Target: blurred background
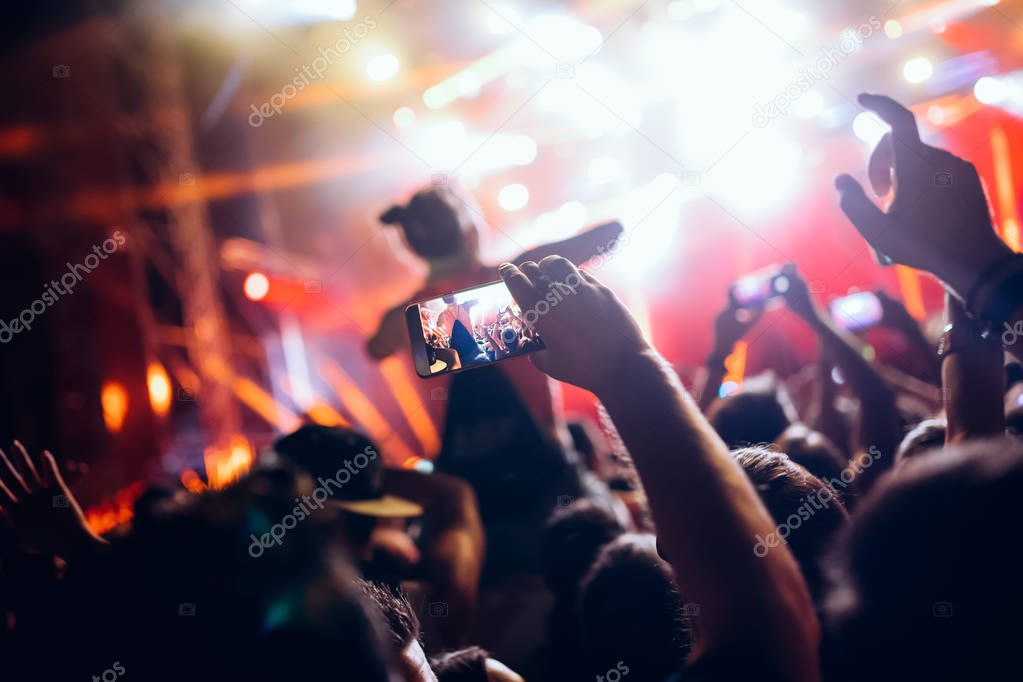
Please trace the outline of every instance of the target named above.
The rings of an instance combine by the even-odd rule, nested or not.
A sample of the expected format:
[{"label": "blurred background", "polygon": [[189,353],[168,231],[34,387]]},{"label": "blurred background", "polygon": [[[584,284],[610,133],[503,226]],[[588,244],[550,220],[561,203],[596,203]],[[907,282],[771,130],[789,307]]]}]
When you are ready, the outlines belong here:
[{"label": "blurred background", "polygon": [[[429,183],[449,183],[474,196],[485,261],[492,263],[606,220],[621,219],[628,238],[590,268],[626,301],[660,351],[690,380],[711,347],[711,321],[735,278],[765,265],[795,261],[822,303],[856,290],[883,288],[933,327],[941,306],[940,287],[914,270],[882,267],[839,211],[831,180],[846,170],[863,179],[868,151],[886,129],[855,103],[860,91],[886,93],[913,107],[926,141],[974,161],[987,185],[1000,233],[1018,250],[1023,48],[1023,1],[795,0],[240,0],[120,2],[38,0],[4,7],[2,69],[5,85],[0,125],[0,373],[0,442],[15,438],[73,460],[91,526],[102,532],[124,520],[144,481],[173,476],[192,490],[223,485],[239,475],[274,436],[306,420],[355,426],[375,439],[391,465],[420,466],[440,449],[433,404],[446,394],[415,376],[408,353],[376,364],[363,351],[382,314],[417,290],[425,270],[376,216]],[[794,373],[816,357],[816,343],[791,317],[774,310],[729,360],[728,391],[768,364]],[[898,365],[902,341],[879,330],[868,337],[874,352]],[[593,398],[566,388],[559,395],[566,411],[594,414]]]}]

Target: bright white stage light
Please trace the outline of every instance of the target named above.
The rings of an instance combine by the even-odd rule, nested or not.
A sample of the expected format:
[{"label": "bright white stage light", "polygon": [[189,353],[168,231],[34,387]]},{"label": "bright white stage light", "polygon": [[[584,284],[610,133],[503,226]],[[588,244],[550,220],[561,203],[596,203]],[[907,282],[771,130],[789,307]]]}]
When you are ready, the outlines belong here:
[{"label": "bright white stage light", "polygon": [[884,31],[886,36],[891,39],[899,39],[903,34],[903,28],[900,22],[891,18],[890,20],[886,21],[884,25]]},{"label": "bright white stage light", "polygon": [[983,104],[990,105],[998,104],[1006,100],[1010,94],[1010,89],[1007,83],[1003,79],[989,76],[985,76],[978,80],[975,84],[973,92],[977,100]]},{"label": "bright white stage light", "polygon": [[370,79],[380,82],[385,81],[393,77],[398,73],[400,66],[398,58],[392,54],[382,54],[371,59],[367,65],[366,72]]},{"label": "bright white stage light", "polygon": [[[540,15],[526,22],[524,31],[532,39],[522,41],[523,49],[529,54],[535,54],[538,65],[549,66],[551,54],[558,62],[573,63],[587,57],[598,49],[603,41],[603,36],[598,29],[569,15]],[[540,45],[544,50],[537,50]]]},{"label": "bright white stage light", "polygon": [[529,200],[529,193],[527,188],[523,184],[516,183],[505,186],[501,189],[498,196],[498,202],[502,209],[511,212],[519,210],[525,207]]},{"label": "bright white stage light", "polygon": [[465,125],[459,121],[452,120],[434,122],[425,126],[418,126],[410,146],[420,155],[432,165],[438,168],[453,168],[463,163],[471,151],[469,147],[469,138]]},{"label": "bright white stage light", "polygon": [[615,158],[610,156],[601,156],[594,159],[589,163],[587,172],[589,180],[595,184],[602,184],[615,181],[621,177],[624,169],[622,163]]},{"label": "bright white stage light", "polygon": [[496,35],[500,35],[509,34],[515,32],[517,27],[521,25],[522,18],[518,10],[511,6],[499,4],[489,4],[485,7],[481,2],[481,6],[486,15],[485,20],[485,24],[489,32]]},{"label": "bright white stage light", "polygon": [[553,211],[546,212],[537,217],[535,225],[538,241],[555,241],[573,236],[585,225],[587,217],[587,208],[579,201],[570,201]]},{"label": "bright white stage light", "polygon": [[903,68],[903,75],[906,80],[911,83],[921,83],[926,81],[932,77],[934,69],[932,62],[928,59],[924,57],[916,57],[906,62]]},{"label": "bright white stage light", "polygon": [[853,121],[853,131],[856,137],[873,146],[888,132],[889,127],[882,119],[872,112],[862,112],[857,115]]},{"label": "bright white stage light", "polygon": [[416,114],[410,107],[401,107],[394,112],[393,117],[394,124],[399,128],[402,129],[408,128],[414,124],[416,120]]}]

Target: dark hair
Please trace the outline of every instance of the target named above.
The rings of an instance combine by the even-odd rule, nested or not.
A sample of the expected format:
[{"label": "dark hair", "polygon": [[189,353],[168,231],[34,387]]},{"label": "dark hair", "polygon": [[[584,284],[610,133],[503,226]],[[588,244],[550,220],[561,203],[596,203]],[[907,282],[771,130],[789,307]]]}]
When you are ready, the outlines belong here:
[{"label": "dark hair", "polygon": [[357,578],[355,582],[365,596],[369,598],[379,609],[386,621],[390,632],[392,642],[396,645],[399,651],[403,651],[409,644],[420,639],[420,622],[408,600],[407,595],[398,587],[394,587],[361,578]]},{"label": "dark hair", "polygon": [[580,583],[602,547],[624,533],[626,529],[611,512],[589,500],[577,500],[567,507],[557,509],[548,520],[541,539],[541,569],[548,586],[556,595],[574,598]]},{"label": "dark hair", "polygon": [[478,647],[470,647],[456,651],[445,653],[435,658],[431,659],[430,664],[439,682],[489,682],[485,664],[490,655],[483,649]]},{"label": "dark hair", "polygon": [[654,535],[628,533],[621,536],[603,548],[582,583],[580,599],[582,658],[592,675],[602,675],[623,662],[639,680],[663,680],[680,668],[690,646],[689,632],[684,622],[682,600],[674,583],[670,567],[657,553]]},{"label": "dark hair", "polygon": [[865,499],[832,558],[834,586],[826,608],[830,633],[837,644],[838,668],[851,679],[890,680],[917,679],[937,680],[998,679],[1017,667],[1019,620],[1023,607],[1023,552],[1018,541],[1019,500],[1023,494],[1023,443],[1006,437],[951,446],[940,454],[907,461],[880,481]]},{"label": "dark hair", "polygon": [[817,599],[823,591],[823,574],[821,562],[836,534],[848,521],[846,509],[833,488],[785,455],[763,447],[741,449],[732,453],[749,477],[776,524],[787,524],[790,531],[786,537],[780,539],[786,543],[799,564],[811,593]]},{"label": "dark hair", "polygon": [[[815,476],[823,481],[841,480],[841,475],[848,465],[841,452],[823,433],[810,429],[802,424],[794,424],[776,441],[778,450],[785,453],[794,462],[802,466]],[[841,500],[847,505],[853,491],[847,488],[842,490],[836,490]],[[854,480],[850,485],[851,489],[855,484]]]},{"label": "dark hair", "polygon": [[[321,510],[288,527],[284,517],[298,514],[295,499],[312,492],[314,483],[303,473],[279,469],[256,471],[226,489],[165,501],[151,510],[148,522],[111,546],[106,556],[78,562],[66,585],[67,613],[54,616],[55,631],[45,636],[80,646],[84,653],[48,659],[61,674],[40,674],[41,679],[86,678],[117,660],[140,679],[162,681],[188,678],[200,682],[234,679],[269,680],[314,675],[326,665],[344,678],[387,682],[394,658],[379,616],[351,584],[355,576],[337,532],[338,525],[329,508]],[[259,540],[277,525],[287,530],[280,543]]]},{"label": "dark hair", "polygon": [[793,421],[791,408],[775,383],[766,378],[756,377],[748,382],[744,391],[736,395],[715,401],[708,411],[708,419],[719,435],[730,448],[770,443],[776,440],[790,425]]},{"label": "dark hair", "polygon": [[416,192],[406,206],[396,205],[386,210],[380,217],[381,223],[401,226],[409,247],[423,259],[432,260],[448,257],[456,254],[462,246],[466,233],[475,227],[465,202],[449,189],[442,187],[427,187]]},{"label": "dark hair", "polygon": [[947,420],[935,418],[922,421],[905,435],[896,452],[895,462],[898,463],[934,449],[943,447],[945,443],[947,427]]}]

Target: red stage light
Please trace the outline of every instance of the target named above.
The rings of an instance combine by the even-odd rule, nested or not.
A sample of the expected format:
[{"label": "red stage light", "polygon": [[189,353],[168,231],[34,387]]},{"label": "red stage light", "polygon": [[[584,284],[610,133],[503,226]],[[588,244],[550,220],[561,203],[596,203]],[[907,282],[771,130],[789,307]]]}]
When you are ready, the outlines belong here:
[{"label": "red stage light", "polygon": [[266,275],[260,272],[253,272],[248,275],[244,281],[243,288],[245,295],[249,300],[255,301],[259,301],[265,298],[269,291],[270,283]]}]

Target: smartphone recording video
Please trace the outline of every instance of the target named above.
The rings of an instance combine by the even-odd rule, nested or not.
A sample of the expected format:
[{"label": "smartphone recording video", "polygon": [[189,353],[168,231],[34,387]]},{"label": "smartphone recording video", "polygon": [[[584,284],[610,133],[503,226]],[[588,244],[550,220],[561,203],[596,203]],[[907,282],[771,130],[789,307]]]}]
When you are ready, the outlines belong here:
[{"label": "smartphone recording video", "polygon": [[544,348],[542,341],[535,331],[524,321],[522,312],[502,280],[411,305],[406,310],[406,318],[417,375],[424,378],[476,368],[507,359],[524,355]]},{"label": "smartphone recording video", "polygon": [[883,311],[880,299],[873,292],[859,292],[834,300],[830,306],[831,317],[837,325],[846,330],[854,332],[861,331],[875,326],[881,322]]},{"label": "smartphone recording video", "polygon": [[784,269],[777,265],[772,265],[749,274],[736,281],[732,286],[731,294],[734,301],[741,307],[748,307],[762,305],[770,299],[783,294],[788,290],[790,283]]}]

